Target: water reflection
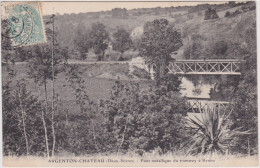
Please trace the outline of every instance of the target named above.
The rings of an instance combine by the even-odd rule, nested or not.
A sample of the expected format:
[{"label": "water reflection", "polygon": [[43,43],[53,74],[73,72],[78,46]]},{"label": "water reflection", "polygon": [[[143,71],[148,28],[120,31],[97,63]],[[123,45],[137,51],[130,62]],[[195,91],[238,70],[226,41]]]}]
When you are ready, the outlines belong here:
[{"label": "water reflection", "polygon": [[210,98],[209,92],[210,94],[210,89],[213,88],[213,85],[200,83],[195,85],[191,81],[184,77],[182,79],[181,89],[182,87],[181,93],[182,95],[187,97],[202,98]]}]

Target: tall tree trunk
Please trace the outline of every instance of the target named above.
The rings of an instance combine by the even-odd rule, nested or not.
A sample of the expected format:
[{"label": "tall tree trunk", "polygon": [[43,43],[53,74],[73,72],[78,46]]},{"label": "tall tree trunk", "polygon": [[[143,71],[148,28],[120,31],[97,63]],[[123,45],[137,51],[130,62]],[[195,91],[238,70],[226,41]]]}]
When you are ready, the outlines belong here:
[{"label": "tall tree trunk", "polygon": [[97,61],[102,61],[102,53],[100,53],[99,55],[98,53],[98,57]]},{"label": "tall tree trunk", "polygon": [[52,111],[51,120],[52,134],[53,138],[52,153],[52,157],[54,157],[55,151],[56,138],[55,134],[54,121],[54,104],[55,94],[54,81],[55,83],[54,74],[54,15],[53,17],[53,35],[52,33],[53,37],[52,52]]},{"label": "tall tree trunk", "polygon": [[27,134],[25,120],[25,111],[22,104],[21,97],[20,89],[19,88],[19,92],[18,94],[20,105],[21,112],[22,116],[21,114],[22,118],[23,132],[25,140],[26,146],[26,154],[28,157],[29,153],[29,146]]},{"label": "tall tree trunk", "polygon": [[104,56],[105,52],[101,52],[98,56],[98,61],[103,61],[104,60]]},{"label": "tall tree trunk", "polygon": [[55,130],[54,123],[55,125],[54,120],[54,101],[55,97],[54,93],[55,95],[54,88],[54,79],[53,77],[52,84],[52,108],[51,123],[52,131],[53,141],[52,152],[52,156],[54,156],[55,152],[55,147],[56,141]]},{"label": "tall tree trunk", "polygon": [[128,122],[128,118],[127,116],[126,122],[124,128],[122,139],[120,144],[118,148],[117,155],[118,157],[118,155],[125,140],[125,135],[127,127]]},{"label": "tall tree trunk", "polygon": [[189,59],[193,59],[191,58],[192,54],[192,50],[191,43],[191,39],[188,35],[189,47]]},{"label": "tall tree trunk", "polygon": [[95,143],[94,141],[95,145],[96,149],[97,149],[98,153],[100,153],[100,150],[97,144],[97,142],[95,132],[95,128],[93,119],[90,119],[91,121],[92,128],[93,136]]},{"label": "tall tree trunk", "polygon": [[119,61],[124,61],[123,54],[124,53],[120,52],[120,56],[118,60]]},{"label": "tall tree trunk", "polygon": [[52,134],[53,138],[52,153],[52,158],[55,154],[55,149],[56,141],[55,130],[54,123],[55,125],[54,120],[54,98],[55,100],[54,93],[54,78],[53,80],[53,84],[52,88],[53,86],[52,93],[52,111],[51,120]]},{"label": "tall tree trunk", "polygon": [[[45,135],[46,151],[47,156],[49,159],[49,148],[48,139],[48,135],[46,123],[45,118],[44,112],[43,109],[41,114],[44,130]],[[46,86],[47,84],[45,79],[44,84],[45,100],[45,110],[47,114],[48,109],[47,98],[47,86]]]}]

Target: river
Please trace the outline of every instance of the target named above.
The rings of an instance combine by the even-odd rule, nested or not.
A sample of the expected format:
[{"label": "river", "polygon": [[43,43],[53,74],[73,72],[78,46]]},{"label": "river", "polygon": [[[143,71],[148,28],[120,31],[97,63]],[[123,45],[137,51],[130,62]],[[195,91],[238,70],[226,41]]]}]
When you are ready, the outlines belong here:
[{"label": "river", "polygon": [[[213,86],[209,84],[203,84],[201,83],[196,85],[196,88],[192,81],[188,80],[187,78],[183,77],[182,80],[181,89],[182,87],[181,93],[183,96],[195,98],[210,98],[209,92],[210,94],[210,89],[214,87]],[[145,63],[143,58],[139,57],[135,57],[137,58],[134,58],[130,61],[129,62],[130,73],[134,70],[134,66],[135,66],[142,69],[147,70],[145,71],[149,72],[149,68],[148,67]],[[194,92],[194,90],[196,90],[199,92]],[[151,73],[153,73],[152,71]]]}]

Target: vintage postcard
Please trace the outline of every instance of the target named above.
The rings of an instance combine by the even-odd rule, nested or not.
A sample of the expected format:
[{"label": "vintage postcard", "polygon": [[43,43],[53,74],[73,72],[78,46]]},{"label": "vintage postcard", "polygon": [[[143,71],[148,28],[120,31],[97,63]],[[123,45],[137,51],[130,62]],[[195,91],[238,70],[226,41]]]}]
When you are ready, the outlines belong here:
[{"label": "vintage postcard", "polygon": [[53,2],[19,2],[1,2],[1,35],[2,125],[3,167],[167,167],[257,167],[259,162],[258,149],[258,117],[257,94],[256,1],[186,2],[167,1],[163,2]]}]

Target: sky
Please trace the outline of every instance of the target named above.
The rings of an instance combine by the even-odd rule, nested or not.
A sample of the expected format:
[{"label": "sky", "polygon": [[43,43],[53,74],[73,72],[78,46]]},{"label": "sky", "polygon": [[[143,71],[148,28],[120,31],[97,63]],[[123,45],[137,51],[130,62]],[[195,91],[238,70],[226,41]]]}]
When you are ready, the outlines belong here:
[{"label": "sky", "polygon": [[195,6],[199,4],[203,4],[207,3],[209,4],[213,4],[228,3],[226,2],[182,2],[153,2],[149,1],[151,2],[41,2],[42,4],[42,11],[43,15],[47,15],[59,13],[59,14],[63,14],[68,13],[68,14],[75,13],[81,13],[92,12],[105,11],[110,10],[114,8],[125,8],[129,10],[131,9],[138,8],[147,8],[162,7],[166,7],[175,6],[173,7],[182,6]]}]

